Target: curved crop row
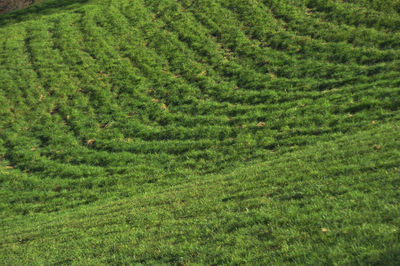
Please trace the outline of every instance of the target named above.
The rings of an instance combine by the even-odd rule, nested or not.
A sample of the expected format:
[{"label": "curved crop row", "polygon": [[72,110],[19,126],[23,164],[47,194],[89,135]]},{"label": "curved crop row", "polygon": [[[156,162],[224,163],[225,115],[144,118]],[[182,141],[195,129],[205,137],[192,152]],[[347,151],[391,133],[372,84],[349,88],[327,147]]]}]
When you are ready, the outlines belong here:
[{"label": "curved crop row", "polygon": [[108,0],[91,2],[61,13],[57,13],[26,21],[10,23],[0,28],[0,155],[3,168],[0,173],[4,193],[16,187],[25,192],[18,197],[10,197],[0,208],[4,210],[9,208],[18,213],[33,211],[52,211],[64,206],[75,206],[97,200],[96,193],[125,197],[145,187],[179,183],[194,176],[231,169],[244,162],[268,158],[271,153],[288,151],[323,140],[330,140],[343,133],[351,133],[371,128],[378,122],[399,120],[400,92],[399,68],[400,64],[398,3],[393,3],[393,15],[383,16],[379,5],[370,6],[368,1],[306,1],[295,4],[290,1],[213,1],[209,0],[187,1]]}]

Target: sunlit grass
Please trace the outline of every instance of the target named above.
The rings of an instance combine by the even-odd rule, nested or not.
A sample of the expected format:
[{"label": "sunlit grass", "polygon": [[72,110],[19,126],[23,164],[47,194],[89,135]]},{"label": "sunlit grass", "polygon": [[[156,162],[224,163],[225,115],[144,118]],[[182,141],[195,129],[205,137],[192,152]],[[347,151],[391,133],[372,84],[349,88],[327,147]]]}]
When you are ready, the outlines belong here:
[{"label": "sunlit grass", "polygon": [[[399,147],[400,67],[399,6],[396,1],[220,1],[150,1],[140,0],[47,1],[0,17],[0,216],[3,224],[0,258],[10,264],[70,263],[191,263],[313,263],[367,263],[390,264],[398,260],[399,193]],[[383,2],[391,9],[381,7]]]}]

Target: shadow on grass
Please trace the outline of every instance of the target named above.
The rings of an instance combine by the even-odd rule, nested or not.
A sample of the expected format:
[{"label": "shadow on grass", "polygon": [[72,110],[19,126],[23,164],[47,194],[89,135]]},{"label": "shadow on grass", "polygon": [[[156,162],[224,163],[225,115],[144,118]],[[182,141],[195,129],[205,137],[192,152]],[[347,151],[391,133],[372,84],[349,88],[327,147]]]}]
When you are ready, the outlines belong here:
[{"label": "shadow on grass", "polygon": [[69,10],[75,8],[77,5],[88,2],[90,0],[48,0],[31,6],[0,15],[0,26],[3,26],[16,23],[27,20],[32,19],[37,19],[39,16],[51,14],[57,10],[55,9],[61,8],[64,10]]}]

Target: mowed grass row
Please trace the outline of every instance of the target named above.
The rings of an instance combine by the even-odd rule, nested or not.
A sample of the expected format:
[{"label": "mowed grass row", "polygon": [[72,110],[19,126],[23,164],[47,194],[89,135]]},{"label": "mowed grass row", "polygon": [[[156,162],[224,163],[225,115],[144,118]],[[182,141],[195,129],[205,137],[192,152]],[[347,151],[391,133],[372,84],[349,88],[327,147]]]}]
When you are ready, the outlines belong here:
[{"label": "mowed grass row", "polygon": [[[0,59],[1,63],[1,152],[2,164],[7,174],[1,176],[2,210],[3,215],[56,210],[89,203],[108,196],[123,197],[134,195],[144,186],[153,187],[178,184],[190,180],[192,176],[229,171],[252,160],[267,160],[272,152],[282,153],[321,141],[332,140],[339,136],[373,128],[375,123],[399,120],[399,40],[396,25],[398,14],[369,9],[366,4],[311,1],[292,3],[288,1],[141,1],[110,0],[102,3],[94,1],[72,5],[50,11],[44,9],[54,2],[49,1],[30,8],[48,13],[24,22],[24,10],[9,14],[10,20],[1,27]],[[358,10],[369,10],[376,21],[369,16],[355,17]],[[16,194],[12,192],[15,187],[24,192]],[[334,16],[346,12],[346,16]]]},{"label": "mowed grass row", "polygon": [[3,263],[13,265],[30,264],[83,264],[88,265],[141,263],[150,264],[267,264],[271,265],[294,264],[373,264],[396,265],[400,258],[399,231],[400,221],[399,194],[400,176],[400,123],[377,124],[373,129],[337,138],[335,142],[321,142],[284,154],[272,153],[267,161],[254,163],[239,168],[228,174],[214,174],[195,177],[188,183],[158,190],[149,190],[124,200],[106,199],[90,205],[48,214],[33,214],[18,218],[12,217],[2,219],[0,229],[0,258]]},{"label": "mowed grass row", "polygon": [[400,259],[399,233],[400,137],[400,73],[399,2],[386,0],[308,1],[248,0],[173,0],[153,1],[147,0],[61,1],[49,0],[25,9],[0,16],[0,261],[7,265],[36,264],[255,264],[396,264]]}]

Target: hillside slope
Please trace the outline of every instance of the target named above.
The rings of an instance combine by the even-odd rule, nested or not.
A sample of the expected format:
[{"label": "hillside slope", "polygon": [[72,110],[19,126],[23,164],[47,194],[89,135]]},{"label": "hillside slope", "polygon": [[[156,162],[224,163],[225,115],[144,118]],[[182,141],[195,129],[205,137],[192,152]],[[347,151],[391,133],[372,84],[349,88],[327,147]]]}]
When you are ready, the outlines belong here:
[{"label": "hillside slope", "polygon": [[312,145],[300,150],[282,155],[273,155],[266,161],[239,168],[227,175],[209,175],[197,178],[189,183],[137,195],[125,200],[110,200],[83,208],[51,214],[28,215],[22,219],[8,218],[1,222],[0,258],[3,263],[13,265],[30,264],[76,264],[85,265],[146,263],[151,264],[223,264],[280,265],[285,264],[396,265],[400,258],[399,230],[400,220],[399,191],[400,177],[400,122],[396,126],[384,124],[365,132],[339,138],[335,143],[329,142]]},{"label": "hillside slope", "polygon": [[[312,201],[303,198],[304,191],[296,192],[296,184],[310,190],[307,185],[324,181],[306,193],[312,198],[320,200],[348,193],[348,199],[335,203],[335,210],[354,210],[354,203],[365,197],[372,205],[360,205],[356,213],[348,212],[353,235],[334,233],[326,253],[318,249],[308,262],[317,262],[317,253],[328,261],[357,262],[388,262],[397,256],[399,249],[394,243],[399,225],[398,208],[392,204],[398,201],[399,173],[400,70],[400,1],[349,1],[200,0],[196,1],[104,0],[49,0],[31,7],[0,16],[0,217],[4,226],[0,256],[11,263],[29,263],[28,259],[40,261],[40,254],[54,249],[43,250],[38,243],[53,244],[60,252],[47,253],[54,262],[62,262],[64,249],[83,257],[89,251],[74,249],[74,237],[85,239],[85,217],[114,204],[123,204],[121,211],[130,213],[129,206],[144,201],[153,212],[143,212],[144,221],[117,223],[115,227],[128,228],[131,224],[136,232],[126,236],[130,240],[145,236],[142,248],[150,250],[138,255],[138,259],[129,259],[112,242],[103,242],[103,248],[91,252],[106,252],[94,262],[137,262],[149,260],[182,263],[178,258],[205,263],[256,262],[256,258],[266,262],[304,262],[318,245],[310,235],[304,236],[307,247],[290,257],[284,250],[303,238],[290,213],[271,214],[268,221],[286,232],[278,230],[270,247],[279,253],[267,255],[262,252],[264,237],[257,242],[251,225],[246,224],[245,213],[235,213],[245,198],[235,196],[241,187],[252,187],[252,200],[257,203],[257,213],[273,211],[258,196],[283,186],[271,200],[277,206],[295,205],[298,196],[304,209],[291,209],[305,217],[298,223],[316,221],[313,229],[324,226]],[[182,241],[186,230],[205,230],[200,215],[215,211],[214,207],[228,210],[213,222],[228,220],[236,215],[242,229],[215,233],[217,238],[237,238],[254,243],[249,249],[249,257],[236,253],[235,244],[208,259],[206,255],[218,248],[218,241],[212,242],[190,260],[188,244],[193,240],[193,251],[205,243],[203,232]],[[177,193],[177,197],[168,201],[166,209],[173,213],[184,197],[189,210],[197,197],[186,199],[191,189],[203,191],[208,205],[190,220],[190,227],[184,227],[185,219],[179,216],[165,222],[157,214],[161,209],[148,202]],[[60,240],[51,238],[60,227],[69,228],[64,217],[73,217],[78,224]],[[147,234],[143,226],[153,219],[167,236],[154,232]],[[112,227],[114,215],[125,216],[115,209],[99,219]],[[150,255],[161,236],[166,238],[159,255]],[[347,241],[355,241],[365,253],[345,249]],[[385,232],[382,246],[373,240],[375,230]],[[23,240],[24,229],[39,237],[34,242]],[[291,160],[298,155],[308,170],[304,172]],[[168,251],[175,238],[179,240],[181,250]],[[99,228],[87,221],[90,228],[104,233],[109,227]],[[118,228],[112,235],[115,239],[126,237]],[[286,233],[297,239],[291,244],[284,241]],[[332,206],[320,204],[321,212],[328,213]],[[232,191],[222,180],[227,177],[232,181]],[[249,179],[242,179],[238,173],[246,173]],[[263,168],[266,174],[259,174],[255,169]],[[339,250],[329,253],[337,243]],[[341,143],[348,138],[350,147]],[[142,215],[136,208],[132,215]],[[98,234],[92,241],[101,241]],[[369,219],[365,214],[379,217]],[[222,200],[222,196],[236,200]],[[51,223],[49,228],[40,224]]]}]

